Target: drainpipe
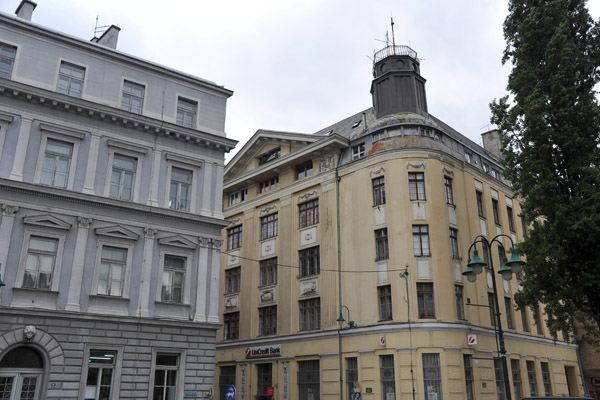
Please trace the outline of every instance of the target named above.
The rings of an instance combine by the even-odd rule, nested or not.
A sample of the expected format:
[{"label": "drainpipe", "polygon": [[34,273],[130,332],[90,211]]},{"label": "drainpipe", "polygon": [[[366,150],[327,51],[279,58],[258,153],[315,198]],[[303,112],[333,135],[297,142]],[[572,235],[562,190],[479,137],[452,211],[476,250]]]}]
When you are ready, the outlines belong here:
[{"label": "drainpipe", "polygon": [[[336,192],[336,207],[337,229],[337,241],[338,255],[337,259],[338,269],[339,315],[342,315],[342,287],[341,254],[340,221],[340,195],[339,184],[341,179],[339,175],[338,168],[341,163],[343,150],[340,153],[338,162],[335,170]],[[340,325],[338,329],[339,366],[340,392],[340,400],[344,400],[343,393],[343,368],[342,345],[342,341],[341,330],[343,326],[343,321],[340,321]]]}]

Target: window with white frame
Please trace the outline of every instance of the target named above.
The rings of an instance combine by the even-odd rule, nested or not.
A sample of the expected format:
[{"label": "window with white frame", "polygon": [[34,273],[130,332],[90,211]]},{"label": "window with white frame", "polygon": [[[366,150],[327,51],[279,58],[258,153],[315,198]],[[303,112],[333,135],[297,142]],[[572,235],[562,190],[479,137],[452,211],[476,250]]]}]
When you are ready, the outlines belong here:
[{"label": "window with white frame", "polygon": [[157,353],[156,356],[154,368],[154,383],[152,399],[155,400],[171,400],[177,399],[178,385],[178,374],[180,359],[180,354],[162,353]]},{"label": "window with white frame", "polygon": [[12,71],[16,54],[17,47],[12,46],[4,43],[0,43],[0,77],[3,78],[10,79],[12,75]]},{"label": "window with white frame", "polygon": [[232,206],[241,202],[245,201],[248,197],[248,189],[242,189],[242,190],[231,193],[229,197],[229,205]]},{"label": "window with white frame", "polygon": [[425,186],[424,173],[420,172],[408,173],[409,185],[409,192],[410,200],[426,200],[425,191]]},{"label": "window with white frame", "polygon": [[85,74],[85,69],[86,68],[62,61],[60,66],[57,85],[57,92],[60,93],[79,98],[82,94]]},{"label": "window with white frame", "polygon": [[161,301],[166,302],[180,304],[184,303],[184,287],[187,258],[180,256],[166,254],[164,256],[162,276],[161,295]]},{"label": "window with white frame", "polygon": [[97,294],[102,295],[119,297],[123,296],[123,292],[125,281],[125,276],[128,257],[128,251],[126,248],[122,248],[110,246],[102,246],[100,263],[98,277]]},{"label": "window with white frame", "polygon": [[171,172],[169,199],[169,208],[181,211],[189,211],[190,207],[193,171],[192,171],[176,167],[172,167]]},{"label": "window with white frame", "polygon": [[114,372],[116,364],[116,358],[117,352],[112,350],[90,349],[87,368],[87,374],[84,398],[87,400],[102,400],[111,398],[111,390],[114,383]]},{"label": "window with white frame", "polygon": [[59,243],[59,239],[36,236],[30,236],[29,241],[25,265],[22,287],[27,288],[45,290],[51,290],[53,277],[56,264]]},{"label": "window with white frame", "polygon": [[121,109],[134,113],[141,114],[143,109],[143,105],[145,92],[145,86],[129,81],[125,80],[123,84],[122,101],[121,105]]},{"label": "window with white frame", "polygon": [[191,128],[195,128],[196,124],[197,103],[192,101],[181,98],[178,98],[177,107],[176,124],[184,127]]},{"label": "window with white frame", "polygon": [[137,169],[137,158],[120,154],[114,154],[112,165],[112,171],[111,175],[109,197],[124,200],[133,200],[136,173]]},{"label": "window with white frame", "polygon": [[365,143],[360,143],[360,144],[353,146],[352,147],[352,160],[355,160],[364,157],[365,153]]},{"label": "window with white frame", "polygon": [[70,143],[52,139],[47,139],[42,166],[40,184],[62,188],[66,188],[68,183],[72,157],[73,153],[73,143]]}]

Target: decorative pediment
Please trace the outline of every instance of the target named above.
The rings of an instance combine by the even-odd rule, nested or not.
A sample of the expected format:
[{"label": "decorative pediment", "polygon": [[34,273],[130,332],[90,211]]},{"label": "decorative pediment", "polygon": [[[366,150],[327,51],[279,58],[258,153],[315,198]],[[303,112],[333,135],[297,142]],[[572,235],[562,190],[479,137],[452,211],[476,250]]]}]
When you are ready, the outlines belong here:
[{"label": "decorative pediment", "polygon": [[95,228],[96,235],[101,236],[107,236],[121,239],[134,240],[138,240],[139,236],[138,234],[121,226],[109,226],[111,227]]},{"label": "decorative pediment", "polygon": [[158,241],[160,245],[165,245],[179,247],[188,248],[192,249],[197,247],[196,243],[180,235],[175,236],[167,237],[159,239]]},{"label": "decorative pediment", "polygon": [[50,214],[45,215],[29,216],[24,217],[23,220],[25,224],[34,225],[53,228],[64,230],[69,230],[72,225]]}]

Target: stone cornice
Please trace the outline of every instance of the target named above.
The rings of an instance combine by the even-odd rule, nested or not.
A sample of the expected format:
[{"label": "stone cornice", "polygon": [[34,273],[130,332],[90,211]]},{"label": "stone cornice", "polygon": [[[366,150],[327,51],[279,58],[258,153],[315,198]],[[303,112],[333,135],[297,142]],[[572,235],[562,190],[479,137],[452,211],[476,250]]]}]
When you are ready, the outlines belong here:
[{"label": "stone cornice", "polygon": [[13,81],[0,78],[0,95],[48,107],[68,113],[73,113],[93,119],[113,124],[119,124],[125,127],[153,134],[157,134],[183,141],[191,145],[197,145],[225,152],[229,152],[238,142],[210,132],[205,132],[184,127],[138,114],[128,112],[112,107],[65,95]]}]

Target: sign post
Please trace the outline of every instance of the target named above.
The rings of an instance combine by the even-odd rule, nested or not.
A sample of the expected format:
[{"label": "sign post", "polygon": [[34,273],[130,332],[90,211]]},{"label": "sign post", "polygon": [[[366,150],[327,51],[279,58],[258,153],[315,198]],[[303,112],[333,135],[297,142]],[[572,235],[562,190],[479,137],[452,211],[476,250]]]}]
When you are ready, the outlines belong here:
[{"label": "sign post", "polygon": [[225,397],[226,400],[235,400],[236,393],[236,389],[234,385],[229,385],[231,386],[228,386]]}]

